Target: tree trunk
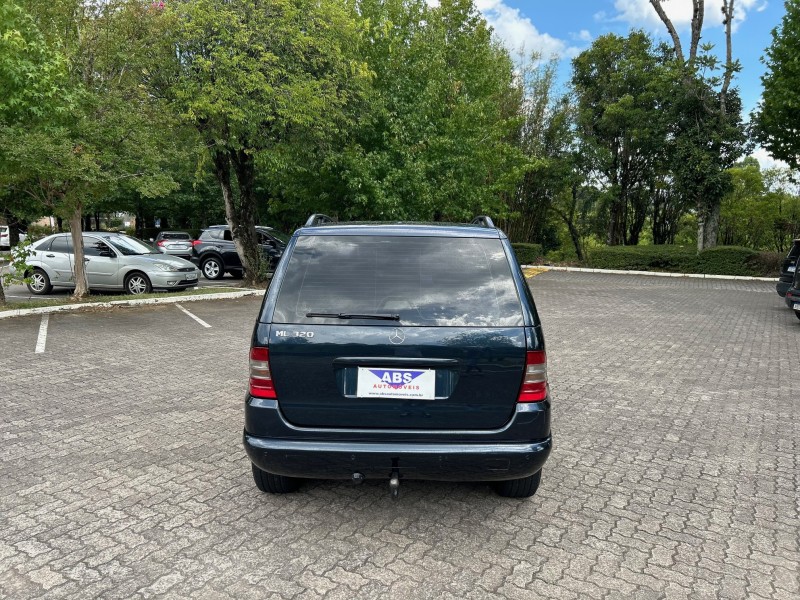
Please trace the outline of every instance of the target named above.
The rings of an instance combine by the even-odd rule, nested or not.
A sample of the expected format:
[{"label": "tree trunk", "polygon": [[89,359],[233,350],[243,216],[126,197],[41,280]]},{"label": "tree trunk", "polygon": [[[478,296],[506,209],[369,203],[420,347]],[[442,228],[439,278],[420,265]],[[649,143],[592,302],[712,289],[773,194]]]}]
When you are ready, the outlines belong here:
[{"label": "tree trunk", "polygon": [[6,304],[6,300],[3,285],[2,278],[0,278],[0,306],[5,306]]},{"label": "tree trunk", "polygon": [[234,167],[239,190],[238,206],[234,201],[229,187],[227,197],[223,188],[223,195],[225,199],[226,216],[232,235],[235,246],[245,270],[244,285],[253,286],[266,279],[266,270],[268,266],[258,242],[258,235],[255,228],[255,214],[256,210],[254,194],[255,172],[253,156],[242,150],[229,152],[227,156],[221,156],[219,160],[228,163],[228,179],[230,183],[230,164]]},{"label": "tree trunk", "polygon": [[57,226],[57,230],[59,233],[63,233],[63,221],[62,217],[58,216],[56,219]]},{"label": "tree trunk", "polygon": [[721,201],[718,200],[708,207],[708,214],[705,226],[703,245],[703,249],[712,248],[716,246],[720,223]]},{"label": "tree trunk", "polygon": [[85,267],[83,245],[83,240],[81,230],[82,219],[81,210],[81,205],[79,202],[69,220],[73,245],[73,273],[75,285],[75,289],[73,295],[74,299],[83,299],[88,293],[88,285]]},{"label": "tree trunk", "polygon": [[97,211],[94,213],[95,231],[100,231],[100,213],[101,212]]}]

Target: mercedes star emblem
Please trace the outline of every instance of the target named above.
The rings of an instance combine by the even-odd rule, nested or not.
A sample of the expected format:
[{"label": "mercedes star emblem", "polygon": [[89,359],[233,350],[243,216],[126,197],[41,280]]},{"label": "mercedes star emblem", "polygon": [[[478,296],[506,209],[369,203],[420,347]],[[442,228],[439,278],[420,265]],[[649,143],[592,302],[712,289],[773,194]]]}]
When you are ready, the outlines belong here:
[{"label": "mercedes star emblem", "polygon": [[400,329],[395,328],[388,338],[392,344],[402,344],[405,340],[405,336],[404,332]]}]

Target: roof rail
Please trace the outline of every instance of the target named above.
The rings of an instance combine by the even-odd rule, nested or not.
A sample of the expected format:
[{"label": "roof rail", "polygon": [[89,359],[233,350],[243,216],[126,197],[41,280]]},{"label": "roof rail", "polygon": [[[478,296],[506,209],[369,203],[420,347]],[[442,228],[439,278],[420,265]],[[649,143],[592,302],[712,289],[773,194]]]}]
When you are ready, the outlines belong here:
[{"label": "roof rail", "polygon": [[495,225],[492,219],[488,216],[484,215],[481,215],[476,217],[472,220],[470,224],[478,225],[485,228],[495,228]]},{"label": "roof rail", "polygon": [[311,215],[308,219],[305,224],[306,227],[311,227],[319,225],[326,223],[331,223],[335,220],[325,214],[316,213]]}]

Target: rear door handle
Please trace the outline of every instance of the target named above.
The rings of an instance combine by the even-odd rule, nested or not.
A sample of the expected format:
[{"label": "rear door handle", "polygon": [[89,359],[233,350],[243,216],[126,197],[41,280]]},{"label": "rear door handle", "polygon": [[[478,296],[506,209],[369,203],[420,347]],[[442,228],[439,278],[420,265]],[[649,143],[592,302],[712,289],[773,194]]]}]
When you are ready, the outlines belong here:
[{"label": "rear door handle", "polygon": [[53,254],[48,254],[47,253],[46,257],[52,258],[56,256]]},{"label": "rear door handle", "polygon": [[84,258],[84,260],[83,258],[84,262],[88,262],[91,260],[88,258]]}]

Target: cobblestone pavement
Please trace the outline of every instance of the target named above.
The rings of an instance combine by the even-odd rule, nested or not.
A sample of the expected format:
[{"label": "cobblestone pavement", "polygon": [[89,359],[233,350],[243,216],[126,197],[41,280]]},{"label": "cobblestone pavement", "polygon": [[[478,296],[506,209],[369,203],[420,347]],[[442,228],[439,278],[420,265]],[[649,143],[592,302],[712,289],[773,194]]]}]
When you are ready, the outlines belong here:
[{"label": "cobblestone pavement", "polygon": [[45,352],[34,354],[41,317],[0,321],[0,598],[205,598],[210,599],[309,598],[788,598],[800,598],[799,397],[790,392],[800,350],[800,324],[767,283],[548,272],[530,280],[546,331],[553,394],[555,447],[536,497],[523,501],[499,498],[485,485],[405,481],[399,502],[391,502],[386,483],[308,482],[297,495],[269,496],[256,491],[240,441],[247,350],[258,299],[193,303],[185,307],[212,327],[204,328],[172,305],[50,316]]}]

